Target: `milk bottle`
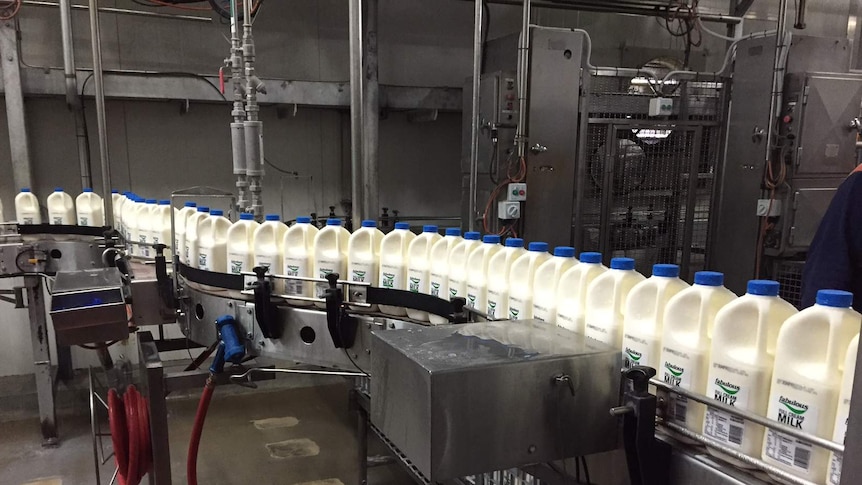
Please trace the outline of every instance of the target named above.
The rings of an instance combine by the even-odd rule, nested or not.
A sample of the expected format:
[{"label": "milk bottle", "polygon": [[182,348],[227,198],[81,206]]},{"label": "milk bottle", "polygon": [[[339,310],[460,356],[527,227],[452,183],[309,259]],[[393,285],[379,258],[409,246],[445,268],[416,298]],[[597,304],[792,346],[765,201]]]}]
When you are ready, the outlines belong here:
[{"label": "milk bottle", "polygon": [[[721,308],[735,299],[737,296],[723,286],[724,274],[716,272],[702,271],[695,274],[694,285],[681,291],[669,300],[665,308],[662,343],[661,365],[658,369],[658,374],[667,383],[703,395],[707,393],[707,374],[713,328],[716,315]],[[678,396],[671,396],[669,411],[669,417],[689,429],[700,434],[702,430],[705,406]]]},{"label": "milk bottle", "polygon": [[259,225],[254,219],[254,215],[250,213],[241,213],[238,221],[231,226],[227,233],[227,258],[228,272],[234,274],[239,274],[252,271],[254,264],[254,256],[255,232]]},{"label": "milk bottle", "polygon": [[[123,236],[127,242],[135,241],[137,239],[132,239],[131,233],[134,222],[132,220],[132,215],[136,209],[138,197],[136,194],[129,192],[127,196],[127,200],[123,205],[121,214],[122,224],[122,232]],[[129,247],[130,254],[134,254],[134,246]]]},{"label": "milk bottle", "polygon": [[[361,227],[352,234],[348,241],[348,256],[347,269],[349,280],[354,282],[365,283],[376,285],[378,280],[378,272],[381,244],[384,234],[377,227],[376,220],[365,220],[361,222]],[[376,311],[377,307],[375,305],[367,310]],[[355,310],[361,308],[350,306]]]},{"label": "milk bottle", "polygon": [[[430,283],[430,272],[433,261],[431,257],[431,251],[435,243],[443,238],[438,233],[438,227],[434,225],[425,225],[420,235],[413,239],[408,248],[407,268],[408,290],[416,293],[431,294]],[[422,321],[430,321],[428,313],[407,308],[407,314],[409,318]]]},{"label": "milk bottle", "polygon": [[[282,222],[280,214],[265,214],[263,224],[247,224],[253,226],[251,251],[253,255],[251,268],[261,266],[269,268],[269,274],[287,274],[279,272],[284,269],[284,238],[289,228]],[[283,290],[282,285],[276,283],[277,293]]]},{"label": "milk bottle", "polygon": [[467,295],[467,307],[473,308],[481,312],[487,308],[487,276],[490,259],[503,248],[499,244],[501,239],[499,235],[485,235],[483,238],[483,243],[474,249],[470,254],[467,261],[467,281],[466,285]]},{"label": "milk bottle", "polygon": [[556,324],[562,327],[583,334],[585,330],[584,315],[585,317],[587,288],[593,280],[608,270],[602,263],[602,254],[595,252],[582,252],[578,264],[565,272],[561,277],[557,287],[557,295]]},{"label": "milk bottle", "polygon": [[[838,398],[836,417],[833,430],[832,441],[839,443],[845,443],[850,411],[851,398],[857,359],[859,336],[857,335],[850,343],[844,362],[842,381],[841,388]],[[830,460],[830,464],[827,473],[826,485],[839,485],[841,476],[843,458],[832,453]]]},{"label": "milk bottle", "polygon": [[65,193],[62,188],[58,187],[47,199],[48,218],[51,225],[74,225],[76,221],[75,207],[71,196]]},{"label": "milk bottle", "polygon": [[470,253],[477,247],[482,244],[479,240],[481,236],[478,232],[471,231],[464,234],[464,240],[454,246],[450,251],[448,263],[448,288],[450,301],[454,297],[466,298],[467,292],[466,288],[467,276],[467,263]]},{"label": "milk bottle", "polygon": [[[379,277],[379,287],[384,288],[402,290],[407,290],[406,273],[409,244],[417,237],[410,231],[408,223],[400,222],[395,224],[394,230],[385,236],[381,242]],[[408,315],[405,308],[384,305],[380,305],[380,310],[384,313],[396,316]]]},{"label": "milk bottle", "polygon": [[15,200],[16,220],[20,225],[41,224],[41,213],[38,198],[32,193],[30,188],[22,188],[20,193],[16,195]]},{"label": "milk bottle", "polygon": [[126,232],[125,238],[128,244],[128,251],[130,255],[138,256],[142,253],[136,244],[138,240],[139,228],[137,216],[141,205],[142,205],[144,200],[135,195],[125,207],[128,212],[128,214],[124,216],[124,224]]},{"label": "milk bottle", "polygon": [[487,300],[485,312],[491,320],[497,319],[504,320],[508,318],[509,298],[509,272],[514,261],[528,252],[524,249],[524,239],[511,237],[506,239],[504,247],[494,254],[488,264],[487,283]]},{"label": "milk bottle", "polygon": [[101,227],[105,225],[104,205],[101,197],[93,192],[93,188],[84,188],[82,193],[76,199],[76,205],[77,224],[80,226]]},{"label": "milk bottle", "polygon": [[679,278],[679,267],[674,264],[655,264],[653,268],[653,275],[633,287],[626,300],[623,328],[623,363],[625,367],[640,365],[652,367],[658,369],[660,364],[661,342],[666,303],[675,295],[690,286]]},{"label": "milk bottle", "polygon": [[112,201],[113,219],[110,223],[114,229],[119,230],[120,222],[120,216],[122,208],[122,204],[126,201],[124,195],[120,194],[118,189],[113,189],[111,195]]},{"label": "milk bottle", "polygon": [[[196,212],[197,204],[194,202],[186,201],[182,209],[177,210],[174,220],[174,232],[176,240],[174,246],[176,253],[183,264],[188,264],[188,259],[185,251],[186,243],[186,236],[189,218]],[[126,214],[126,204],[123,209]],[[124,214],[124,220],[127,218]]]},{"label": "milk bottle", "polygon": [[192,267],[198,267],[199,245],[199,231],[201,223],[209,216],[210,208],[205,206],[200,206],[195,213],[188,218],[186,227],[185,244],[184,248],[186,259],[186,264]]},{"label": "milk bottle", "polygon": [[533,319],[533,286],[536,270],[552,257],[548,252],[548,244],[543,242],[533,242],[528,244],[528,251],[511,264],[509,276],[509,310],[508,319],[513,320]]},{"label": "milk bottle", "polygon": [[[777,340],[781,326],[787,318],[797,313],[796,309],[778,296],[779,282],[764,280],[753,280],[748,283],[748,293],[729,303],[718,312],[715,321],[710,357],[706,395],[726,404],[764,416],[769,402],[769,389]],[[761,451],[763,439],[763,427],[709,407],[704,418],[704,434],[720,443],[752,456],[757,456]],[[738,466],[745,467],[743,463],[728,457],[722,457]],[[720,453],[709,451],[721,457]]]},{"label": "milk bottle", "polygon": [[154,227],[158,201],[155,199],[146,199],[143,207],[138,214],[138,220],[139,238],[141,253],[142,257],[150,258],[155,256],[155,252],[152,247],[154,235]]},{"label": "milk bottle", "polygon": [[[444,237],[433,245],[431,252],[431,258],[432,262],[429,275],[429,282],[431,295],[446,300],[450,299],[448,282],[449,280],[449,257],[453,249],[465,239],[461,238],[461,230],[458,228],[446,228]],[[448,319],[435,315],[429,315],[429,319],[432,324],[444,324],[448,322]]]},{"label": "milk bottle", "polygon": [[[341,219],[329,218],[325,227],[319,231],[314,240],[314,255],[313,268],[314,276],[318,278],[324,278],[331,273],[337,273],[340,280],[346,280],[347,276],[347,252],[350,233],[343,227]],[[329,285],[321,282],[318,286],[317,297],[323,298]],[[320,308],[326,308],[324,303],[315,303]]]},{"label": "milk bottle", "polygon": [[[156,207],[152,209],[150,221],[151,235],[151,244],[165,244],[164,254],[166,261],[171,261],[173,253],[171,249],[171,200],[159,200]],[[154,248],[151,254],[154,258],[157,254]]]},{"label": "milk bottle", "polygon": [[198,223],[198,242],[199,246],[198,257],[198,267],[203,270],[223,273],[227,272],[227,254],[226,250],[227,236],[228,231],[231,226],[231,222],[223,216],[223,211],[215,209],[210,211],[210,216]]},{"label": "milk bottle", "polygon": [[[848,344],[859,333],[862,316],[851,308],[853,297],[852,293],[836,290],[819,290],[816,297],[816,304],[788,318],[779,331],[775,354],[774,366],[766,417],[778,422],[817,436],[827,438],[833,433]],[[762,459],[766,462],[807,480],[818,481],[826,477],[829,460],[828,451],[774,430],[767,430],[764,441]]]},{"label": "milk bottle", "polygon": [[575,258],[575,248],[561,246],[554,249],[553,257],[544,263],[536,269],[533,286],[533,318],[550,323],[555,323],[557,308],[557,287],[564,273],[578,264]]},{"label": "milk bottle", "polygon": [[644,276],[635,271],[635,261],[631,258],[620,257],[611,259],[610,269],[606,272],[594,279],[587,289],[585,318],[585,335],[596,340],[617,348],[622,347],[622,334],[625,310],[625,303],[629,293],[635,285],[645,280]]},{"label": "milk bottle", "polygon": [[[287,229],[283,238],[283,261],[282,274],[289,276],[309,277],[316,276],[313,272],[314,246],[315,238],[319,232],[318,228],[311,224],[311,217],[296,217],[296,223]],[[314,296],[313,292],[314,284],[310,282],[292,281],[288,279],[285,283],[285,294],[310,298]],[[309,302],[300,300],[288,300],[295,305],[309,305]]]},{"label": "milk bottle", "polygon": [[134,247],[135,255],[142,257],[149,257],[149,247],[143,245],[147,238],[147,233],[149,230],[149,222],[150,204],[148,204],[148,199],[139,198],[135,206],[132,216],[134,221],[133,226],[133,241],[137,243]]}]

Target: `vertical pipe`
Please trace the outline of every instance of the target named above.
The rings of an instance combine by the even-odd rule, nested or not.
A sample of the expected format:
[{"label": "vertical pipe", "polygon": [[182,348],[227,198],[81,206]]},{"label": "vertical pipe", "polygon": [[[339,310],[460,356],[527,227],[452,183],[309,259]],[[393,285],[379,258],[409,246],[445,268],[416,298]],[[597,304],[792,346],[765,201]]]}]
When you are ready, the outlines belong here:
[{"label": "vertical pipe", "polygon": [[780,0],[778,23],[776,29],[775,56],[773,68],[772,91],[770,99],[769,116],[767,124],[766,145],[766,164],[771,163],[771,159],[773,152],[773,133],[777,119],[783,92],[784,75],[785,67],[785,50],[788,48],[787,43],[788,38],[787,27],[787,20],[788,0]]},{"label": "vertical pipe", "polygon": [[86,187],[92,187],[89,146],[86,134],[83,106],[80,100],[76,72],[76,66],[71,15],[71,0],[60,0],[59,5],[61,28],[61,32],[67,105],[72,112],[75,125],[81,183],[82,189]]},{"label": "vertical pipe", "polygon": [[526,157],[527,131],[527,102],[529,67],[530,34],[531,10],[531,0],[523,0],[522,23],[522,27],[521,34],[519,38],[517,75],[518,79],[518,97],[519,113],[517,130],[515,138],[518,150],[518,157]]},{"label": "vertical pipe", "polygon": [[113,221],[113,203],[111,195],[111,181],[110,162],[108,150],[107,133],[105,110],[105,97],[103,79],[102,56],[100,33],[100,27],[98,7],[98,0],[89,0],[89,7],[93,64],[93,77],[95,92],[101,167],[102,183],[102,192],[104,196],[105,216],[105,221]]},{"label": "vertical pipe", "polygon": [[2,53],[2,74],[7,115],[12,168],[12,177],[17,188],[32,187],[33,175],[29,150],[29,145],[23,94],[18,53],[18,34],[16,26],[16,19],[3,21],[0,25],[0,53]]},{"label": "vertical pipe", "polygon": [[[378,70],[378,46],[377,42],[378,22],[378,0],[366,0],[365,39],[363,46],[364,74],[363,93],[363,134],[361,142],[362,154],[363,205],[362,205],[363,217],[371,217],[379,211],[379,93]],[[354,225],[358,227],[358,220],[354,219]]]},{"label": "vertical pipe", "polygon": [[238,8],[236,0],[230,0],[231,14],[231,46],[229,64],[233,89],[233,107],[231,114],[233,121],[230,125],[232,148],[233,172],[236,177],[236,185],[238,193],[238,206],[240,211],[246,211],[250,206],[248,191],[247,169],[244,124],[246,117],[244,106],[243,75],[243,53],[242,42],[239,32],[240,25]]},{"label": "vertical pipe", "polygon": [[363,104],[362,81],[363,77],[362,68],[362,23],[361,0],[349,0],[350,79],[351,111],[351,159],[352,217],[354,221],[361,220],[366,217],[363,205],[363,182],[364,178],[362,168],[362,134]]},{"label": "vertical pipe", "polygon": [[246,151],[246,172],[248,176],[251,199],[251,210],[259,219],[263,214],[262,189],[261,180],[264,173],[263,124],[259,119],[259,106],[257,98],[258,91],[262,91],[262,84],[255,73],[256,53],[252,30],[252,14],[251,1],[243,1],[243,52],[246,82],[245,92],[246,96],[246,120],[244,124],[244,134]]},{"label": "vertical pipe", "polygon": [[474,12],[473,67],[471,110],[471,123],[470,132],[471,136],[470,157],[468,227],[470,231],[476,230],[477,210],[478,176],[478,164],[480,111],[480,95],[481,71],[483,48],[483,4],[482,0],[475,0]]}]

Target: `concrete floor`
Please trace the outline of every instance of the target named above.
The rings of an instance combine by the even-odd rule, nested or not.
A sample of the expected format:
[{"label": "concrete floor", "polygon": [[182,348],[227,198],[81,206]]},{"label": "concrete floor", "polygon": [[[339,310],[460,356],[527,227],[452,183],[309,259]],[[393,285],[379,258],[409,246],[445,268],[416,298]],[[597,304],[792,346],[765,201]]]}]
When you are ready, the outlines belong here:
[{"label": "concrete floor", "polygon": [[[329,379],[318,386],[275,390],[240,391],[217,388],[207,417],[198,462],[198,483],[210,485],[253,483],[263,485],[353,485],[357,483],[357,447],[354,415],[348,411],[348,383]],[[96,484],[88,417],[80,412],[59,418],[61,445],[56,448],[41,448],[37,418],[0,423],[0,485],[91,485]],[[186,466],[187,446],[197,402],[196,397],[168,400],[173,483],[186,484]],[[405,485],[413,482],[396,464],[369,469],[369,485]],[[102,467],[102,484],[107,484],[114,469],[112,460]],[[371,454],[383,452],[382,445],[376,440],[369,445]]]}]

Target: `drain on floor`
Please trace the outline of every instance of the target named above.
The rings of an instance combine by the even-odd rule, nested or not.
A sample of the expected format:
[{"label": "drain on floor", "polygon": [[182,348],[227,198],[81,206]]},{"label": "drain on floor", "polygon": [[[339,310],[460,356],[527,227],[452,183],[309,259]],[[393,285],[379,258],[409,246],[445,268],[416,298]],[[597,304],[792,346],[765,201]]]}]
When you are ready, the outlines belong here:
[{"label": "drain on floor", "polygon": [[290,416],[285,417],[269,418],[264,419],[254,420],[252,422],[255,428],[259,430],[276,429],[296,426],[299,422],[297,418]]},{"label": "drain on floor", "polygon": [[266,447],[273,458],[281,459],[316,456],[320,451],[319,447],[314,441],[304,438],[300,439],[294,439],[271,443],[266,444]]}]

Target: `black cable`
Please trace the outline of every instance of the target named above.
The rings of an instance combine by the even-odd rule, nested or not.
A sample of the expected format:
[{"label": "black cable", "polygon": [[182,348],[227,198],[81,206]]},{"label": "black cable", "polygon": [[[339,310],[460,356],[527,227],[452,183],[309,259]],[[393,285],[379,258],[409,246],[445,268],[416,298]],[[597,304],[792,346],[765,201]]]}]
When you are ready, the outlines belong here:
[{"label": "black cable", "polygon": [[483,17],[484,21],[482,42],[482,46],[481,69],[480,74],[485,72],[486,62],[486,44],[488,39],[490,24],[490,9],[487,0],[482,0],[482,5],[484,13]]},{"label": "black cable", "polygon": [[78,344],[78,346],[89,350],[95,350],[106,349],[114,345],[120,341],[118,340],[114,340],[107,343],[102,343],[93,345],[83,344]]},{"label": "black cable", "polygon": [[586,460],[584,456],[581,456],[580,459],[582,461],[583,465],[584,473],[587,484],[588,485],[592,485],[588,468]]},{"label": "black cable", "polygon": [[271,162],[268,158],[264,157],[264,160],[267,165],[279,172],[288,175],[295,176],[299,176],[299,172],[293,171],[289,171],[278,166]]},{"label": "black cable", "polygon": [[498,171],[497,163],[498,151],[498,143],[493,141],[493,147],[491,156],[489,164],[489,175],[490,179],[494,186],[499,185],[499,181],[495,178]]},{"label": "black cable", "polygon": [[[169,78],[173,77],[180,78],[192,78],[200,80],[206,83],[215,90],[224,101],[228,101],[217,85],[213,83],[210,79],[203,75],[189,72],[175,71],[166,71],[151,73],[138,73],[118,71],[103,71],[106,73],[114,75],[123,76],[165,77]],[[90,72],[82,84],[81,91],[82,102],[85,92],[86,86],[92,78],[94,73]]]}]

